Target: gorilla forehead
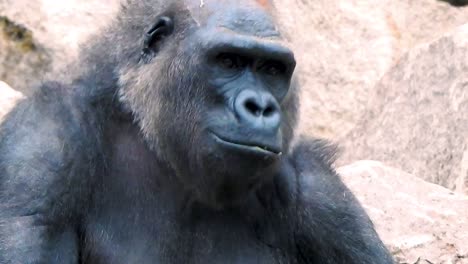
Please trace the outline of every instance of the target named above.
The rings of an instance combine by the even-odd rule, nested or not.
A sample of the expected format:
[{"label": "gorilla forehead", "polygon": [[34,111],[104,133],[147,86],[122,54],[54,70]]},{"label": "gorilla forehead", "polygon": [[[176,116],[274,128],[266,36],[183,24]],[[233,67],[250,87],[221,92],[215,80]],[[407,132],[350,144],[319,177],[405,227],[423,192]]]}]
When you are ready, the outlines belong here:
[{"label": "gorilla forehead", "polygon": [[280,33],[270,12],[272,8],[267,0],[185,0],[183,1],[197,25],[208,29],[223,28],[243,34],[261,37],[267,37],[271,38],[280,37]]}]

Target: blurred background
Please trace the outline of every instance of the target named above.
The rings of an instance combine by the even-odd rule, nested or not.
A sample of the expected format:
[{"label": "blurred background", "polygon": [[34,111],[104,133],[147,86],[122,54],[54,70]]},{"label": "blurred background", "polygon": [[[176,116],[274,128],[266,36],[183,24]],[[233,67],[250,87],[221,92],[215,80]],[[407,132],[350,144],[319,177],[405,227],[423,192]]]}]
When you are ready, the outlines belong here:
[{"label": "blurred background", "polygon": [[[279,21],[294,49],[298,63],[297,77],[302,87],[301,98],[299,134],[329,139],[339,144],[342,150],[336,164],[338,171],[366,208],[384,241],[390,248],[399,263],[468,263],[468,5],[468,0],[449,1],[427,0],[274,0]],[[0,0],[0,120],[19,100],[32,94],[39,81],[52,75],[77,58],[79,45],[108,23],[119,8],[119,0]]]}]

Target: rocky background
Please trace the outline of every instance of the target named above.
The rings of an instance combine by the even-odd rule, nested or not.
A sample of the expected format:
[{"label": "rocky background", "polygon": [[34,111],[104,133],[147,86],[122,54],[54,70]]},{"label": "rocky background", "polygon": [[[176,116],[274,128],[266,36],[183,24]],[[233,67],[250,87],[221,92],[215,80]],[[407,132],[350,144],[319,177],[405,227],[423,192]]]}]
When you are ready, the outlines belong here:
[{"label": "rocky background", "polygon": [[[297,55],[298,63],[297,77],[302,85],[300,131],[304,134],[327,138],[339,143],[344,150],[337,164],[340,174],[364,205],[374,221],[379,232],[400,263],[468,263],[468,9],[466,0],[274,0],[282,27],[286,30]],[[0,120],[18,101],[34,92],[37,82],[58,71],[77,57],[79,45],[107,23],[119,7],[118,0],[0,0],[0,81],[0,116]]]}]

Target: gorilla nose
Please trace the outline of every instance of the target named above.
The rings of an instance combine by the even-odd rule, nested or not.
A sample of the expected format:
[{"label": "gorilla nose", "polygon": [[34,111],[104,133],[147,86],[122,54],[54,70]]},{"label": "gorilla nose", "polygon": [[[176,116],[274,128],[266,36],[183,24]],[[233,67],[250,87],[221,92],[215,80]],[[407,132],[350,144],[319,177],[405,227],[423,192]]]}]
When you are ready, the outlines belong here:
[{"label": "gorilla nose", "polygon": [[251,128],[265,132],[271,132],[276,133],[280,125],[281,119],[280,108],[275,98],[270,93],[262,91],[244,90],[238,96],[235,102],[235,111],[241,121],[247,124]]}]

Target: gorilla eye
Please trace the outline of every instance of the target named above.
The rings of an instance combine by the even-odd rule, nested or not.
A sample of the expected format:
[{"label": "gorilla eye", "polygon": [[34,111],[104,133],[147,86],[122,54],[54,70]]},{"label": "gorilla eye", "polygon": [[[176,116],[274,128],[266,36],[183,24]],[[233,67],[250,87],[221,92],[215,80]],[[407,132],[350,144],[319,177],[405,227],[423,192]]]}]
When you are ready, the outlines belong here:
[{"label": "gorilla eye", "polygon": [[240,56],[236,54],[230,53],[223,53],[217,56],[217,61],[220,66],[226,69],[238,69],[244,67],[246,63],[244,59]]},{"label": "gorilla eye", "polygon": [[286,72],[286,67],[283,63],[276,61],[269,61],[265,63],[263,67],[262,67],[265,73],[269,75],[274,76],[282,74]]}]

